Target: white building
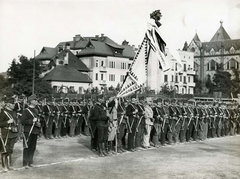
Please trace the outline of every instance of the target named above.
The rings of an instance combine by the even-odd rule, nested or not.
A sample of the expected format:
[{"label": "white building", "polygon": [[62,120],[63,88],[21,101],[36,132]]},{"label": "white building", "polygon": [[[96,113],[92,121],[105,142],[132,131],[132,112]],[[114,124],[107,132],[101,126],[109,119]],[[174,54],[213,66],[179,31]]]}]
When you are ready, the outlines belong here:
[{"label": "white building", "polygon": [[170,63],[171,69],[165,72],[159,69],[159,64],[157,60],[156,59],[152,59],[152,61],[149,61],[148,72],[148,80],[147,84],[150,89],[155,90],[156,93],[160,91],[162,86],[167,84],[168,86],[175,87],[176,91],[176,93],[181,94],[194,94],[194,86],[195,88],[194,77],[195,73],[194,68],[194,53],[190,52],[182,51],[178,50],[183,66],[183,70],[179,71],[178,63],[177,62],[170,53],[168,49],[166,49],[166,57],[167,59]]}]

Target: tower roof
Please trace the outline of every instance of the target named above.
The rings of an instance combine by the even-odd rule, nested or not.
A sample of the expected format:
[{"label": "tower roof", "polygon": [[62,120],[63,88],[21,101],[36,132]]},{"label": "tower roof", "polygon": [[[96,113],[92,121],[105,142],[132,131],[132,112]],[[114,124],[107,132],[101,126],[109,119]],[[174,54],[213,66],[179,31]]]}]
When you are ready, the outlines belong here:
[{"label": "tower roof", "polygon": [[193,39],[196,43],[197,42],[201,40],[200,39],[197,33],[196,33]]},{"label": "tower roof", "polygon": [[220,27],[219,28],[210,41],[211,42],[218,41],[231,40],[230,36],[228,34],[222,25],[222,23],[224,22],[220,21]]}]

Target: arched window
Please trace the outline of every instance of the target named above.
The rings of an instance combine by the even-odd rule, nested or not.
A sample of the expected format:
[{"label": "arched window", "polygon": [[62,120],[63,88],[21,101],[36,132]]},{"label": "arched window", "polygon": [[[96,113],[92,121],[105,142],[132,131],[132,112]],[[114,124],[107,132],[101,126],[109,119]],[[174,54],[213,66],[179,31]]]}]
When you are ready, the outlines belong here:
[{"label": "arched window", "polygon": [[215,70],[216,63],[213,59],[210,63],[210,70]]}]

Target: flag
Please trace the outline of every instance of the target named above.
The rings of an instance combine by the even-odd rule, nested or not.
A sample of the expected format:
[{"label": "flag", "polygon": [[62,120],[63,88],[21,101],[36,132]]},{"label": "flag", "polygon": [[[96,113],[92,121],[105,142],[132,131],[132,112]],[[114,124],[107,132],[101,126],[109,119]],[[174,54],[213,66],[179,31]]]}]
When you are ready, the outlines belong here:
[{"label": "flag", "polygon": [[127,74],[126,73],[125,79],[122,85],[121,89],[118,94],[117,97],[121,97],[129,95],[143,87],[146,82],[147,78],[147,68],[146,59],[147,55],[146,51],[147,45],[147,40],[148,39],[144,38],[142,43],[136,54]]}]

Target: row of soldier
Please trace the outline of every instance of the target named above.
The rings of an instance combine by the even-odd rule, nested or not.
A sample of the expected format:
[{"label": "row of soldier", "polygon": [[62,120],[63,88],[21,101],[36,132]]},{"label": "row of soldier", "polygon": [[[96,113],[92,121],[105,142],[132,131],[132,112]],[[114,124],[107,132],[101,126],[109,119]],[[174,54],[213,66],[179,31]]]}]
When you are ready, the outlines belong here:
[{"label": "row of soldier", "polygon": [[[99,97],[90,114],[89,118],[92,125],[91,129],[94,129],[91,145],[93,150],[99,151],[99,155],[102,156],[108,155],[113,149],[111,143],[114,139],[117,152],[121,153],[125,151],[125,149],[133,152],[142,148],[158,147],[181,142],[187,142],[201,140],[206,140],[204,139],[231,135],[240,134],[240,107],[236,104],[227,104],[219,102],[206,104],[202,103],[189,102],[186,100],[181,100],[177,101],[174,99],[170,101],[167,99],[163,100],[159,98],[153,101],[151,97],[146,97],[142,96],[136,99],[136,96],[132,96],[130,101],[123,100],[121,101],[110,99],[105,100],[101,97]],[[113,129],[116,129],[115,137],[110,137]],[[106,129],[104,133],[102,128]]]},{"label": "row of soldier", "polygon": [[[77,136],[84,132],[87,135],[91,135],[91,149],[98,152],[99,156],[106,156],[116,152],[121,153],[127,150],[133,152],[142,148],[158,147],[181,142],[186,142],[230,135],[240,134],[240,107],[236,104],[227,105],[219,102],[206,104],[200,103],[196,103],[174,99],[170,101],[167,99],[163,100],[159,98],[154,100],[150,97],[140,97],[132,96],[130,100],[120,99],[113,97],[105,99],[103,95],[99,95],[94,103],[93,99],[83,100],[66,100],[60,99],[49,102],[45,100],[37,100],[36,96],[30,96],[27,103],[26,99],[15,98],[14,106],[7,102],[6,109],[0,114],[6,118],[5,125],[13,123],[18,127],[18,139],[25,138],[29,139],[30,136],[43,136],[48,139],[70,136]],[[29,163],[23,162],[24,167],[32,166],[32,157]],[[3,134],[2,141],[12,141],[6,139]],[[40,132],[33,133],[35,128]],[[26,144],[31,145],[28,139]],[[11,151],[5,156],[10,156]],[[31,118],[32,122],[26,121]],[[24,131],[22,125],[26,127]],[[12,133],[16,136],[16,131]],[[36,147],[36,142],[32,145]],[[34,153],[35,148],[34,150],[29,153]],[[6,144],[8,142],[1,142]],[[2,164],[4,163],[2,157]]]},{"label": "row of soldier", "polygon": [[[45,99],[38,99],[37,102],[36,108],[38,111],[38,116],[41,122],[41,133],[39,137],[44,137],[45,139],[49,139],[65,137],[70,137],[77,136],[83,133],[88,136],[90,135],[89,128],[89,122],[87,118],[89,109],[92,105],[91,100],[84,104],[84,100],[75,100],[77,99],[69,100],[68,98],[64,99],[56,99],[52,98],[49,102]],[[27,108],[27,102],[23,99],[18,98],[15,101],[15,105],[14,110],[16,113],[19,130],[19,139],[23,138],[21,134],[22,132],[21,117],[23,109]]]}]

